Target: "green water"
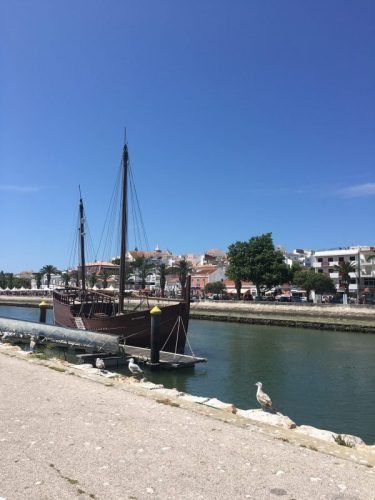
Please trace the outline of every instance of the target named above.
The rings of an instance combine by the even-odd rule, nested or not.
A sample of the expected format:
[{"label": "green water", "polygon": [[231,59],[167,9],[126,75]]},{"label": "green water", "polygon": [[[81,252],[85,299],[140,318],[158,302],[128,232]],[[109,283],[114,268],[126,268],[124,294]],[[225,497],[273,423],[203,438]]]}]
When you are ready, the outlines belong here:
[{"label": "green water", "polygon": [[[172,371],[154,372],[147,371],[146,376],[149,380],[196,395],[214,397],[243,409],[257,408],[255,382],[263,381],[265,391],[270,395],[277,409],[291,418],[298,424],[305,424],[342,433],[358,435],[369,443],[375,443],[375,335],[226,323],[192,320],[189,327],[189,340],[196,355],[208,358],[208,364],[198,364],[195,368]],[[0,315],[29,320],[32,309],[0,306]],[[34,320],[38,320],[38,310],[35,314]]]}]

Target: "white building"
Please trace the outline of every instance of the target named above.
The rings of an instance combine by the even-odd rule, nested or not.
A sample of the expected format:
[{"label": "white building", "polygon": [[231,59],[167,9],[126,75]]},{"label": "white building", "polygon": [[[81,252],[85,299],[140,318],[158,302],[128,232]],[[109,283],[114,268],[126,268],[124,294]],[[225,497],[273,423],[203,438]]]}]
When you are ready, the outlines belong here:
[{"label": "white building", "polygon": [[337,267],[343,262],[351,262],[355,267],[355,272],[350,273],[350,279],[349,292],[355,294],[361,295],[366,294],[375,294],[375,247],[365,246],[354,246],[352,247],[343,248],[321,251],[316,251],[312,256],[312,266],[316,272],[325,273],[329,275],[334,282],[338,292],[344,292],[345,288],[341,282],[339,273]]},{"label": "white building", "polygon": [[297,249],[296,249],[291,252],[283,251],[284,255],[285,262],[290,268],[294,263],[298,264],[302,267],[311,267],[311,257],[313,253],[311,250]]}]

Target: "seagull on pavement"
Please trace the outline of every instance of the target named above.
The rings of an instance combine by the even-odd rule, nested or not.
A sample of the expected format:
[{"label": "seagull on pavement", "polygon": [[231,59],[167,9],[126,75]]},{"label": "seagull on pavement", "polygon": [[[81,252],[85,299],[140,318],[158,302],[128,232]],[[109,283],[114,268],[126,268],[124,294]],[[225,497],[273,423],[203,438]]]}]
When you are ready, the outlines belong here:
[{"label": "seagull on pavement", "polygon": [[143,374],[143,372],[139,366],[135,363],[133,358],[132,357],[129,361],[128,367],[130,371],[133,375],[139,375]]},{"label": "seagull on pavement", "polygon": [[262,389],[262,385],[261,381],[256,383],[257,389],[256,398],[262,408],[262,410],[269,409],[273,409],[273,407],[271,399]]},{"label": "seagull on pavement", "polygon": [[96,368],[102,371],[105,370],[105,364],[103,360],[104,359],[98,358],[96,358],[95,364]]},{"label": "seagull on pavement", "polygon": [[30,339],[30,351],[33,352],[34,352],[35,347],[37,346],[37,341],[35,336],[31,336]]}]

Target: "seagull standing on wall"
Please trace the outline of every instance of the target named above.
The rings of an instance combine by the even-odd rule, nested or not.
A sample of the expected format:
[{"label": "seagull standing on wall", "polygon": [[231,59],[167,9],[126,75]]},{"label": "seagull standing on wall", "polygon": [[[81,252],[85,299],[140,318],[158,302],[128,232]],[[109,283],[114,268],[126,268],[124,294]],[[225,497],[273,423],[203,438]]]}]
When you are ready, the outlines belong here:
[{"label": "seagull standing on wall", "polygon": [[130,371],[133,375],[139,375],[143,374],[143,372],[139,366],[135,363],[133,358],[132,357],[129,361],[128,367]]},{"label": "seagull standing on wall", "polygon": [[272,401],[270,397],[265,393],[264,393],[262,389],[262,385],[261,381],[256,383],[257,389],[256,398],[262,408],[262,410],[270,409],[272,410],[273,408]]}]

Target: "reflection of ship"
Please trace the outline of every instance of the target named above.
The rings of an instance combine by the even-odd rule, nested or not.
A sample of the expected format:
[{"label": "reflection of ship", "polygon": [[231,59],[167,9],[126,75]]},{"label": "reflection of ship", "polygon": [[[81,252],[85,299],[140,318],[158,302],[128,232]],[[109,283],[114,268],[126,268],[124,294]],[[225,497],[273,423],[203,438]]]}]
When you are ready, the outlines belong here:
[{"label": "reflection of ship", "polygon": [[[55,323],[62,326],[117,335],[127,344],[140,347],[150,347],[150,328],[151,322],[149,302],[146,298],[133,299],[125,301],[125,260],[127,240],[127,184],[129,164],[128,149],[126,144],[123,149],[122,162],[122,176],[121,241],[119,286],[118,296],[104,292],[86,289],[85,275],[84,218],[84,212],[82,198],[80,200],[80,225],[81,285],[80,289],[68,287],[54,291],[53,298]],[[190,289],[189,279],[181,300],[157,299],[151,299],[154,306],[156,300],[158,306],[161,310],[160,347],[166,351],[182,353],[184,351],[189,315]]]}]

